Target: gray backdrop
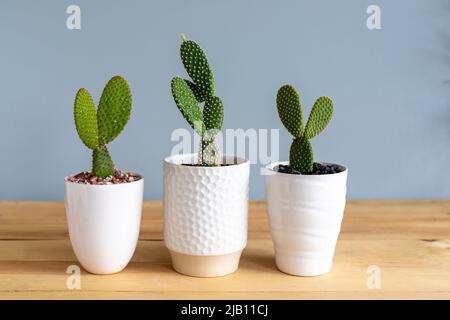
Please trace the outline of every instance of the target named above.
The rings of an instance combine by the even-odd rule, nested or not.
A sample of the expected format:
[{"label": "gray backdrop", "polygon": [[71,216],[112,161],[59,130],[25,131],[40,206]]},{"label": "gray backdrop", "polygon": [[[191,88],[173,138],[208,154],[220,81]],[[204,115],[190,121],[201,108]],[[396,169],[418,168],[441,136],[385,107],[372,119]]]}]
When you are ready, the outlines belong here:
[{"label": "gray backdrop", "polygon": [[[349,198],[420,197],[449,197],[450,122],[450,2],[415,0],[391,1],[372,0],[324,1],[199,0],[133,1],[35,1],[1,0],[0,5],[0,164],[1,171],[0,199],[19,200],[44,200],[63,199],[63,176],[90,167],[90,151],[83,146],[75,132],[72,113],[74,95],[79,87],[88,87],[97,102],[105,82],[115,74],[123,75],[131,85],[134,99],[132,117],[124,131],[109,147],[118,167],[143,173],[146,178],[145,194],[147,199],[159,199],[162,194],[162,159],[171,151],[170,133],[177,128],[188,127],[172,101],[169,84],[172,76],[185,74],[179,58],[180,32],[185,33],[204,47],[214,70],[218,95],[222,97],[226,107],[225,128],[282,128],[275,109],[275,93],[283,83],[292,83],[299,91],[307,114],[317,96],[328,95],[335,100],[335,116],[327,130],[312,141],[316,158],[346,164],[349,168]],[[373,2],[381,7],[382,30],[369,31],[366,26],[366,8]],[[67,30],[66,25],[66,9],[71,3],[81,6],[81,30]],[[259,175],[259,165],[252,165],[251,196],[256,200],[264,197],[263,177]],[[282,129],[280,135],[282,157],[287,158],[290,136]]]}]

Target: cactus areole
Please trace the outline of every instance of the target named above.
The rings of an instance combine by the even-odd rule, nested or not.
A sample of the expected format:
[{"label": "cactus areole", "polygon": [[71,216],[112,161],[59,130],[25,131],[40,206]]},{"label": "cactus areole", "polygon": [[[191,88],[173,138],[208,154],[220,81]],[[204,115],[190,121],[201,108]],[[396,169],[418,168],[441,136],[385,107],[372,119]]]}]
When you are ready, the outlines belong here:
[{"label": "cactus areole", "polygon": [[290,134],[294,137],[290,148],[289,163],[293,169],[304,174],[308,174],[312,173],[314,168],[313,151],[309,140],[321,133],[326,128],[332,117],[333,111],[333,103],[331,99],[327,97],[319,97],[314,104],[305,127],[303,127],[303,114],[299,96],[294,87],[290,85],[284,85],[279,90],[277,94],[276,101],[278,113],[281,121]]},{"label": "cactus areole", "polygon": [[[201,137],[201,144],[199,149],[198,164],[204,166],[220,166],[220,152],[216,142],[216,136],[222,128],[224,115],[224,108],[221,99],[215,95],[214,86],[214,78],[205,54],[198,44],[182,35],[182,43],[180,49],[181,60],[190,79],[184,79],[180,77],[174,77],[171,82],[171,89],[174,100],[178,108],[183,116],[189,124]],[[204,105],[201,111],[200,104]]]},{"label": "cactus areole", "polygon": [[98,108],[96,109],[92,98],[88,90],[82,88],[77,92],[74,105],[74,116],[76,129],[81,140],[88,148],[92,150],[92,174],[97,177],[104,178],[115,174],[114,164],[112,160],[106,145],[112,141],[121,133],[128,121],[131,113],[132,102],[131,91],[126,81],[121,76],[114,76],[106,85],[102,93],[99,103]]}]

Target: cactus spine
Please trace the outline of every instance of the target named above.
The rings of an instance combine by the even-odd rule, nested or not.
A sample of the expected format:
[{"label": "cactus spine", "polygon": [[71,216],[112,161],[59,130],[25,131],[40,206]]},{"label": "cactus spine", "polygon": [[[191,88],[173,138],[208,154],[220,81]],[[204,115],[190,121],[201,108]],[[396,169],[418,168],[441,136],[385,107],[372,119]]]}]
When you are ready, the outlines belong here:
[{"label": "cactus spine", "polygon": [[278,113],[281,121],[290,134],[294,137],[290,149],[289,163],[292,168],[305,174],[312,173],[314,161],[312,148],[309,140],[321,133],[326,127],[332,118],[333,110],[333,103],[331,99],[327,97],[319,97],[314,104],[305,127],[303,129],[303,119],[302,108],[299,96],[294,87],[290,85],[284,85],[278,91],[276,100]]},{"label": "cactus spine", "polygon": [[[223,104],[220,98],[215,96],[214,87],[214,78],[205,54],[198,44],[182,35],[182,43],[180,49],[180,55],[184,66],[191,80],[187,80],[179,77],[174,77],[171,82],[171,89],[174,100],[179,110],[190,125],[201,137],[201,145],[199,149],[198,163],[204,166],[220,166],[220,152],[216,142],[216,136],[221,130],[223,123],[224,111]],[[204,103],[203,112],[200,108],[199,103]]]},{"label": "cactus spine", "polygon": [[76,94],[74,106],[74,116],[76,129],[81,140],[86,146],[93,151],[92,158],[92,174],[100,178],[105,178],[114,174],[115,170],[114,165],[106,145],[115,139],[124,128],[130,117],[132,102],[131,91],[126,81],[121,76],[114,76],[106,85],[103,90],[97,110],[96,109],[92,98],[88,90],[81,88]]}]

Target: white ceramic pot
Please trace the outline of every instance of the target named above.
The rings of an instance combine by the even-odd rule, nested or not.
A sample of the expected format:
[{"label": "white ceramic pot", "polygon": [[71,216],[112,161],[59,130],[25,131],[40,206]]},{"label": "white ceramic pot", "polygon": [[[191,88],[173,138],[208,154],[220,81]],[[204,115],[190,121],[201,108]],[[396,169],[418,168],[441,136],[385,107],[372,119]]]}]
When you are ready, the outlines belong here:
[{"label": "white ceramic pot", "polygon": [[83,267],[89,272],[97,274],[110,274],[119,272],[124,269],[132,257],[137,244],[140,226],[143,197],[144,178],[133,182],[110,185],[94,185],[71,182],[65,179],[65,204],[71,243],[76,256]]},{"label": "white ceramic pot", "polygon": [[277,173],[278,164],[288,164],[288,162],[279,162],[267,165],[265,181],[270,224],[274,245],[277,267],[282,271],[289,274],[303,276],[317,276],[328,272],[331,268],[336,244],[340,231],[346,200],[347,170],[344,166],[342,172],[324,175],[300,175]]},{"label": "white ceramic pot", "polygon": [[249,163],[246,159],[224,156],[225,163],[230,163],[236,159],[236,164],[226,166],[214,167],[186,166],[182,165],[197,163],[195,154],[169,156],[164,161],[164,237],[165,243],[171,254],[173,267],[177,271],[186,275],[202,277],[211,277],[222,276],[236,271],[242,251],[246,245],[247,239],[249,173],[250,169]]}]

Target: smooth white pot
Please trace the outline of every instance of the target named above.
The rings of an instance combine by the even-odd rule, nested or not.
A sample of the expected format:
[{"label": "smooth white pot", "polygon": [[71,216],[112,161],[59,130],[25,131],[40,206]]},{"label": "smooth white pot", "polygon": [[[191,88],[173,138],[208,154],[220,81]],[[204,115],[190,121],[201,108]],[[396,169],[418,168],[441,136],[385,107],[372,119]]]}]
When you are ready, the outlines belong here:
[{"label": "smooth white pot", "polygon": [[65,203],[71,243],[76,256],[80,263],[87,271],[97,274],[110,274],[119,272],[124,269],[132,257],[138,241],[142,209],[144,178],[133,182],[109,185],[99,185],[81,184],[65,180]]},{"label": "smooth white pot", "polygon": [[265,179],[267,199],[271,230],[274,243],[277,267],[282,271],[289,274],[303,276],[316,276],[326,273],[331,270],[336,243],[340,231],[346,200],[347,169],[339,173],[324,175],[299,175],[280,173],[276,171],[279,164],[288,164],[288,162],[280,162],[267,165]]},{"label": "smooth white pot", "polygon": [[229,163],[236,159],[237,164],[227,166],[213,167],[182,166],[182,163],[196,163],[196,155],[192,154],[176,155],[164,159],[164,238],[166,246],[171,251],[172,263],[176,271],[193,276],[206,277],[221,276],[234,272],[238,267],[240,255],[247,242],[249,166],[249,161],[239,158],[225,156],[224,160]]}]

